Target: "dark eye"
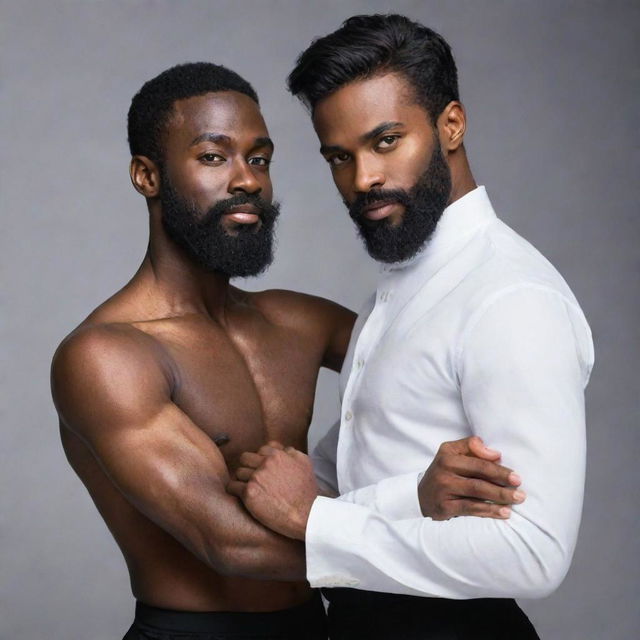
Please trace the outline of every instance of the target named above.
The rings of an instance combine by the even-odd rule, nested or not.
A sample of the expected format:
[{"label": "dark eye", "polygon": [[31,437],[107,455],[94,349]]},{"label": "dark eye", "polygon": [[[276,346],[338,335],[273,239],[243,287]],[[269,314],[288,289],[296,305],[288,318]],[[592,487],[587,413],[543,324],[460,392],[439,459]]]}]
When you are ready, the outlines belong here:
[{"label": "dark eye", "polygon": [[223,162],[224,162],[225,158],[220,155],[215,153],[206,153],[200,156],[201,160],[208,163]]},{"label": "dark eye", "polygon": [[400,137],[397,135],[385,135],[378,141],[377,146],[380,149],[386,149],[392,147]]},{"label": "dark eye", "polygon": [[272,161],[271,158],[259,156],[256,156],[249,159],[249,164],[251,165],[263,167],[269,167]]},{"label": "dark eye", "polygon": [[339,166],[344,163],[349,159],[349,155],[346,153],[339,153],[331,156],[327,157],[327,162],[333,167]]}]

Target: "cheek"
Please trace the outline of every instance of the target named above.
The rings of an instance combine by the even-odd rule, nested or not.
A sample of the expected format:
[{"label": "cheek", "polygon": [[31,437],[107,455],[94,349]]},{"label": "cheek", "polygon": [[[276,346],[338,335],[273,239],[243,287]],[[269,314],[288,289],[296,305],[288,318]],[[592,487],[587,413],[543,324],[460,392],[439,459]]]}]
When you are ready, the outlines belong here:
[{"label": "cheek", "polygon": [[211,206],[211,202],[229,197],[227,190],[227,186],[228,182],[226,172],[221,168],[216,168],[206,167],[198,163],[197,166],[192,166],[188,172],[183,175],[184,193],[188,193],[197,205],[202,206]]},{"label": "cheek", "polygon": [[261,191],[260,195],[264,200],[271,201],[273,197],[273,187],[270,176],[266,174],[265,178],[260,180],[261,186]]},{"label": "cheek", "polygon": [[431,158],[431,148],[423,145],[415,144],[410,148],[399,158],[395,158],[389,165],[388,181],[395,185],[408,189],[412,187],[427,169]]},{"label": "cheek", "polygon": [[353,188],[353,174],[346,168],[342,168],[331,172],[332,179],[342,199],[351,202],[355,199]]}]

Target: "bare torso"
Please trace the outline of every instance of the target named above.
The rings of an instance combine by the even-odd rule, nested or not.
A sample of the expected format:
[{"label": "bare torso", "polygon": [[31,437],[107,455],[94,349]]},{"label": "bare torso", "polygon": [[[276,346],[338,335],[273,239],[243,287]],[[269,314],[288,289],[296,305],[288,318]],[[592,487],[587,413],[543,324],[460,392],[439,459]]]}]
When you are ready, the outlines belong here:
[{"label": "bare torso", "polygon": [[[218,448],[230,473],[236,468],[240,454],[274,440],[306,450],[306,435],[311,420],[317,375],[326,357],[327,344],[309,319],[319,302],[304,295],[278,291],[249,294],[230,287],[229,295],[233,300],[222,323],[198,312],[169,317],[135,317],[140,302],[136,288],[130,286],[101,306],[77,329],[75,333],[100,329],[124,334],[147,352],[163,373],[173,402]],[[308,583],[250,579],[216,572],[128,499],[105,470],[83,437],[61,421],[61,437],[68,460],[87,488],[127,561],[134,597],[149,604],[167,608],[197,611],[210,610],[263,611],[283,609],[308,599]],[[344,309],[339,351],[345,350],[353,316]]]}]

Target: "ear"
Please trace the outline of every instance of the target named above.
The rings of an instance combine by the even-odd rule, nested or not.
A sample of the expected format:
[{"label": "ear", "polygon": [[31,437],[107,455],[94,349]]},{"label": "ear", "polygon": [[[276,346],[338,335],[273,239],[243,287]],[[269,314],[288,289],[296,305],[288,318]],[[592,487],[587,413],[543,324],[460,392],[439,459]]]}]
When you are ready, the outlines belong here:
[{"label": "ear", "polygon": [[457,101],[451,101],[444,109],[438,118],[437,125],[441,146],[445,154],[451,153],[457,150],[462,144],[466,128],[466,115],[463,105]]},{"label": "ear", "polygon": [[160,185],[160,173],[159,168],[155,162],[145,156],[140,155],[136,155],[132,157],[130,165],[130,178],[135,190],[147,198],[153,198],[158,196]]}]

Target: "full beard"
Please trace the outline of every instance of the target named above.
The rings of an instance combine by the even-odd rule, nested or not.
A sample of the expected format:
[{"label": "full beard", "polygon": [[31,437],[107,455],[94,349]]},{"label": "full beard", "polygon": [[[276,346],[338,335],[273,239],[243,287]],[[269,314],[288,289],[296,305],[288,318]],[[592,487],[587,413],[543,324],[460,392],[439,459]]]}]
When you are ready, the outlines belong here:
[{"label": "full beard", "polygon": [[[258,275],[267,269],[273,259],[273,244],[275,223],[279,213],[279,204],[270,203],[256,195],[241,193],[224,200],[219,201],[205,213],[181,197],[166,175],[162,175],[160,198],[162,206],[162,224],[167,234],[187,255],[191,260],[207,271],[221,273],[229,277],[246,277]],[[231,208],[244,204],[251,204],[259,210],[260,221],[252,225],[239,225],[230,232],[222,225],[222,216],[231,212]]]},{"label": "full beard", "polygon": [[[411,190],[397,189],[376,189],[359,195],[349,207],[349,214],[354,221],[370,256],[378,261],[386,263],[396,263],[408,260],[422,250],[433,233],[450,197],[451,187],[451,177],[450,170],[443,156],[438,139],[435,135],[435,147],[428,166]],[[402,204],[405,209],[400,223],[393,226],[388,218],[377,221],[367,219],[362,213],[365,207],[378,202]]]}]

